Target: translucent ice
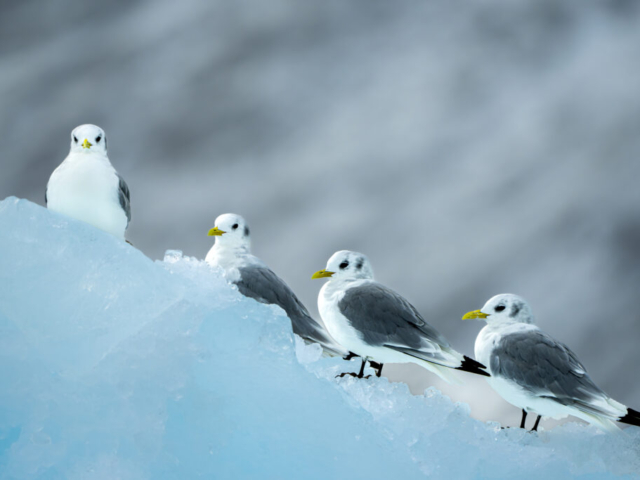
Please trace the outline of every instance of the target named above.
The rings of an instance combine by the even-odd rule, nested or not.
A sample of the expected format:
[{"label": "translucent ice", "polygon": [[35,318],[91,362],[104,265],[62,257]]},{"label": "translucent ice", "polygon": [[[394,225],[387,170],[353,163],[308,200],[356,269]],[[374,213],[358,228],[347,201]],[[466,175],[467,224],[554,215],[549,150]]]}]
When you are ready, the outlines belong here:
[{"label": "translucent ice", "polygon": [[456,404],[432,389],[423,396],[411,396],[406,386],[381,379],[335,379],[336,374],[357,365],[321,356],[320,348],[294,340],[289,322],[281,310],[244,298],[212,268],[177,251],[168,252],[165,261],[153,262],[133,247],[90,226],[50,212],[27,201],[10,198],[0,203],[0,479],[111,479],[272,478],[295,479],[423,478],[452,479],[491,478],[636,478],[640,467],[640,429],[628,429],[619,435],[606,435],[583,425],[569,424],[538,435],[472,420],[466,405]]}]

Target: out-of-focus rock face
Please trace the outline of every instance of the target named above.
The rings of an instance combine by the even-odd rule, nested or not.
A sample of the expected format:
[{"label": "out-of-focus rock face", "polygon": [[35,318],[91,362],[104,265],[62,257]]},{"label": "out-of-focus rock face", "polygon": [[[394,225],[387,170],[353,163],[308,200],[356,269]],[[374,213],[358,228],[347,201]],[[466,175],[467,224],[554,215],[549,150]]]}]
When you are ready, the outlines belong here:
[{"label": "out-of-focus rock face", "polygon": [[[640,324],[637,301],[640,284],[640,62],[640,9],[634,2],[567,1],[405,2],[401,5],[380,0],[306,2],[271,1],[221,2],[89,2],[21,0],[0,3],[0,198],[13,194],[42,202],[47,177],[67,154],[69,133],[79,123],[94,122],[107,130],[110,159],[131,186],[133,213],[130,238],[142,250],[156,259],[169,247],[202,257],[210,245],[206,233],[218,213],[239,212],[252,223],[255,252],[285,278],[313,311],[319,285],[308,279],[336,249],[361,250],[371,258],[379,280],[402,292],[461,350],[471,354],[479,326],[459,323],[459,316],[499,292],[515,292],[530,300],[541,326],[576,350],[597,382],[623,403],[640,405],[640,384],[635,382]],[[477,416],[517,422],[519,414],[488,391],[465,394]],[[410,379],[415,390],[436,382],[431,376],[395,371],[389,373]]]}]

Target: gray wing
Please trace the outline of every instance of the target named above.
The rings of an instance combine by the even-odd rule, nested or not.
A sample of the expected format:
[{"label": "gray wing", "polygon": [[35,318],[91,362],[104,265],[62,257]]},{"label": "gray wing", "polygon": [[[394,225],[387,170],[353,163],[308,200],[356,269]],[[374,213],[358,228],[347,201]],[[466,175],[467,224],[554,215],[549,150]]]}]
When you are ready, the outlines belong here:
[{"label": "gray wing", "polygon": [[574,407],[589,413],[603,414],[607,413],[593,405],[592,401],[608,397],[590,378],[577,356],[565,345],[541,331],[529,331],[503,336],[492,352],[490,362],[491,374],[514,382],[531,394],[556,401],[561,404]]},{"label": "gray wing", "polygon": [[338,305],[341,312],[355,329],[360,332],[364,341],[370,345],[394,348],[405,353],[437,363],[443,359],[441,348],[450,349],[448,341],[436,330],[428,324],[415,308],[404,298],[390,289],[380,284],[373,282],[356,287],[348,289]]},{"label": "gray wing", "polygon": [[120,175],[116,173],[119,180],[118,191],[118,195],[120,204],[122,208],[125,212],[127,217],[128,223],[131,221],[130,195],[130,193],[128,186],[125,181]]},{"label": "gray wing", "polygon": [[348,354],[347,350],[342,349],[327,333],[323,326],[310,316],[309,312],[285,282],[266,266],[257,265],[239,268],[241,280],[235,283],[242,294],[265,304],[275,304],[282,308],[291,320],[293,332],[307,341],[317,343],[331,353],[342,356]]}]

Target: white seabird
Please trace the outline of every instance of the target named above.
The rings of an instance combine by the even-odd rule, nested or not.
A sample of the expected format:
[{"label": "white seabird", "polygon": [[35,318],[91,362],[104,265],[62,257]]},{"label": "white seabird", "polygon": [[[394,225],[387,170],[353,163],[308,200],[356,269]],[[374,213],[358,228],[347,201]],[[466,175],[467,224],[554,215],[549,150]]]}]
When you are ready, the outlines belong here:
[{"label": "white seabird", "polygon": [[250,252],[250,230],[244,218],[235,214],[223,214],[216,219],[215,226],[208,234],[216,237],[214,245],[209,251],[205,259],[208,264],[219,267],[223,270],[227,280],[236,285],[241,293],[262,303],[279,305],[291,320],[293,332],[307,342],[320,344],[326,353],[331,355],[348,356],[349,352],[344,350],[332,339],[323,326],[313,319],[306,308],[285,282],[281,279],[265,264]]},{"label": "white seabird", "polygon": [[111,164],[107,155],[107,139],[103,130],[98,126],[87,124],[76,127],[72,132],[70,152],[63,162],[54,170],[48,182],[45,194],[46,207],[52,210],[86,222],[119,238],[125,239],[125,232],[131,219],[130,196],[128,186]]},{"label": "white seabird", "polygon": [[523,410],[521,428],[525,428],[525,420],[528,412],[538,414],[533,430],[537,429],[541,417],[548,417],[557,419],[573,415],[605,430],[618,430],[614,421],[640,426],[640,413],[612,399],[593,382],[577,357],[567,346],[543,332],[533,323],[534,319],[531,308],[526,301],[517,295],[501,294],[489,299],[481,310],[475,310],[464,315],[463,320],[481,318],[488,323],[479,333],[475,343],[475,357],[487,366],[491,375],[487,380],[495,391],[511,404]]},{"label": "white seabird", "polygon": [[392,290],[374,281],[371,264],[365,255],[350,251],[338,251],[329,260],[325,269],[315,273],[312,278],[331,278],[319,292],[318,303],[321,316],[330,334],[346,349],[362,357],[363,361],[358,378],[362,377],[365,361],[372,360],[379,364],[378,377],[383,363],[416,363],[451,383],[461,383],[454,371],[456,369],[487,376],[484,366],[454,350],[440,333],[428,324],[415,308],[404,298]]}]

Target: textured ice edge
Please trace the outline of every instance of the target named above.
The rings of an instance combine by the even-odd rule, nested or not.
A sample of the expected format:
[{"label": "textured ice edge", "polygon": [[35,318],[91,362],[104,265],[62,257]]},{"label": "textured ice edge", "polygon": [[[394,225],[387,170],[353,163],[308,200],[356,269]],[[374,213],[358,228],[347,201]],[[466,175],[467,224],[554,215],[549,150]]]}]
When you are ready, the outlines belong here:
[{"label": "textured ice edge", "polygon": [[573,422],[537,435],[518,429],[505,429],[470,418],[468,405],[455,403],[432,388],[422,396],[412,396],[405,384],[391,384],[385,379],[335,379],[335,374],[358,365],[320,357],[319,348],[294,341],[288,321],[279,309],[244,298],[203,262],[171,252],[164,261],[152,262],[135,249],[88,226],[50,212],[27,201],[10,198],[0,204],[0,478],[132,478],[422,478],[621,478],[639,478],[640,428],[612,436]]}]

